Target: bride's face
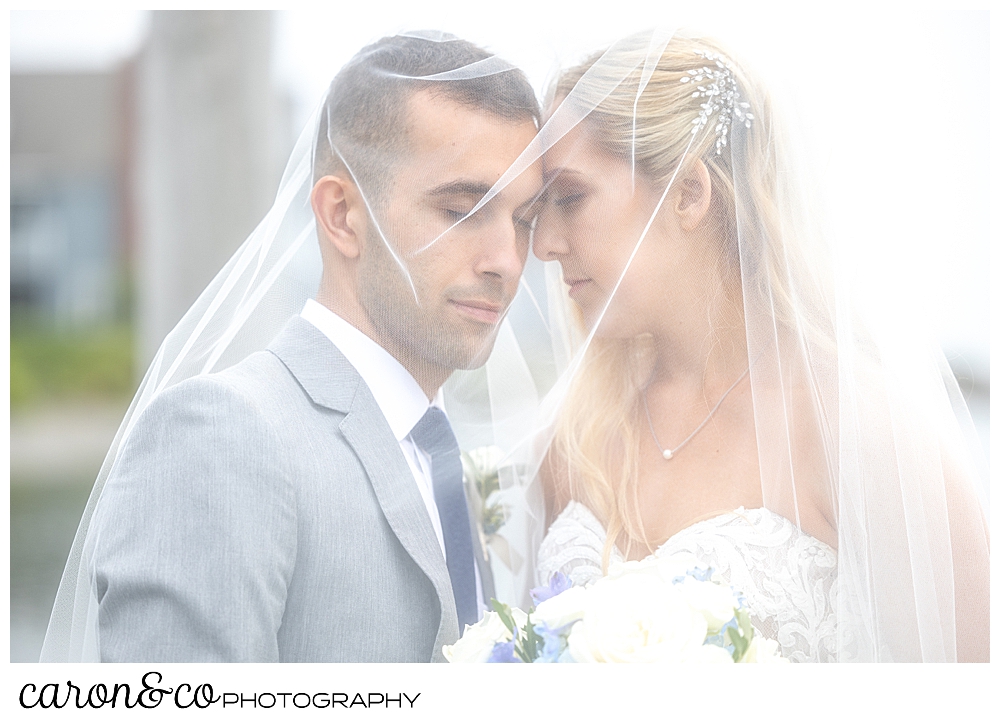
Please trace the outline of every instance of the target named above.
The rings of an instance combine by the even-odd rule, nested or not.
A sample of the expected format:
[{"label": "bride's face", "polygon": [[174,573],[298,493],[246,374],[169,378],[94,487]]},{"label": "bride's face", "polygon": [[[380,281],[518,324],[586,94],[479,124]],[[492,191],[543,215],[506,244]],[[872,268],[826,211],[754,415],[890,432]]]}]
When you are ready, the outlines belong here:
[{"label": "bride's face", "polygon": [[629,259],[656,207],[659,195],[643,177],[636,175],[634,189],[630,164],[612,156],[598,146],[582,123],[546,152],[543,163],[546,197],[534,233],[533,251],[542,261],[559,260],[570,297],[581,307],[587,328],[591,328],[600,319],[598,334],[604,336],[633,336],[649,329],[643,316],[656,308],[662,312],[664,272],[671,264],[665,258],[665,223],[652,224],[630,265]]}]

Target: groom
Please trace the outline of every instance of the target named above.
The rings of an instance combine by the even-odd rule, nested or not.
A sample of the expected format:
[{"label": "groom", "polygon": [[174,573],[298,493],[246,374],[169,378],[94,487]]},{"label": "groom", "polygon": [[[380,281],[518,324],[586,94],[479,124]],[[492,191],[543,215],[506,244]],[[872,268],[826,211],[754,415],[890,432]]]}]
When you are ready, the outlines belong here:
[{"label": "groom", "polygon": [[319,292],[267,348],[221,373],[190,379],[162,392],[140,417],[106,485],[98,511],[101,532],[94,551],[101,656],[104,661],[404,662],[441,660],[441,646],[455,642],[462,625],[476,621],[490,596],[488,568],[479,559],[462,486],[458,447],[440,400],[440,387],[455,369],[477,367],[486,360],[505,309],[515,294],[528,249],[531,205],[540,185],[540,172],[532,166],[470,217],[463,219],[535,136],[538,111],[533,90],[518,70],[468,79],[413,81],[484,60],[490,54],[464,41],[397,36],[378,41],[355,56],[333,81],[316,147],[312,201],[323,265]]}]

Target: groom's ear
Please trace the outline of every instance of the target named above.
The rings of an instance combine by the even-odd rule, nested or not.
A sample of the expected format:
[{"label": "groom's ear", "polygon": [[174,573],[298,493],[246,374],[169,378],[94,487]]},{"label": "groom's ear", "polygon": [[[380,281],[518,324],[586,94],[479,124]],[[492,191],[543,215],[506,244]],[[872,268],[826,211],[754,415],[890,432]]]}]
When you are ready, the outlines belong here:
[{"label": "groom's ear", "polygon": [[678,215],[681,227],[687,231],[692,231],[702,222],[709,208],[712,190],[710,177],[707,168],[702,160],[698,158],[693,161],[683,175],[677,179],[679,191],[675,201],[675,211]]},{"label": "groom's ear", "polygon": [[356,186],[351,180],[342,178],[336,175],[329,175],[321,178],[314,186],[311,196],[311,202],[321,240],[330,243],[344,258],[355,259],[360,255],[365,221],[366,217],[362,211],[364,203]]}]

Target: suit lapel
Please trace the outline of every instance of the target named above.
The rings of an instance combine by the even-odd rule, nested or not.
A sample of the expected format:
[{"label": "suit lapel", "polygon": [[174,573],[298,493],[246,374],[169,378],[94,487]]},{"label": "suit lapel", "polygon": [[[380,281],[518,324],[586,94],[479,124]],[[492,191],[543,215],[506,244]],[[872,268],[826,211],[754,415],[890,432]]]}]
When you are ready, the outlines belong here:
[{"label": "suit lapel", "polygon": [[[441,656],[441,646],[455,641],[458,636],[458,620],[447,567],[422,498],[412,478],[412,474],[384,418],[376,431],[369,420],[371,414],[365,401],[360,401],[361,407],[346,416],[339,426],[346,440],[351,444],[366,470],[385,517],[400,543],[431,581],[441,602],[441,619],[434,648],[435,660]],[[376,415],[380,413],[368,390],[364,388]]]},{"label": "suit lapel", "polygon": [[294,317],[271,345],[271,350],[286,365],[315,403],[346,414],[340,425],[341,432],[363,465],[385,518],[399,542],[432,583],[439,598],[441,614],[434,647],[434,661],[442,661],[441,647],[458,639],[458,621],[448,570],[424,503],[397,441],[370,391],[357,372],[329,339],[311,324],[300,317]]}]

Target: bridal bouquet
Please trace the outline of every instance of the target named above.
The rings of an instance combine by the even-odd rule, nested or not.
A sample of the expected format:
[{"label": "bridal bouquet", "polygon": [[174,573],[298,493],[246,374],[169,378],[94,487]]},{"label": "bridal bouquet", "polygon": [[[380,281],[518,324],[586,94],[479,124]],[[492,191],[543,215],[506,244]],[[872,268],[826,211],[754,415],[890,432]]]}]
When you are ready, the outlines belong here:
[{"label": "bridal bouquet", "polygon": [[609,575],[586,587],[572,587],[565,575],[557,573],[546,587],[530,591],[535,605],[528,613],[493,600],[493,610],[475,625],[467,627],[457,644],[442,649],[449,662],[681,662],[754,663],[789,662],[777,653],[777,642],[763,638],[753,629],[744,597],[712,576],[712,569],[683,565],[665,558],[613,565]]}]

